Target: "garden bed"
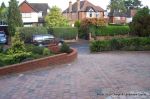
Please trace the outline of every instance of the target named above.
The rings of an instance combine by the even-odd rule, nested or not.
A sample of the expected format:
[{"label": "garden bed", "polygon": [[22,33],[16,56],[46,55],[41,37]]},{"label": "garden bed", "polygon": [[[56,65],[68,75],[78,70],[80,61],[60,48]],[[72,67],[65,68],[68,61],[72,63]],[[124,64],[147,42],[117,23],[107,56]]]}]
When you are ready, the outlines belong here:
[{"label": "garden bed", "polygon": [[72,49],[71,53],[67,54],[68,53],[64,53],[60,54],[47,57],[42,58],[29,61],[17,64],[7,66],[3,67],[0,68],[0,75],[3,75],[15,73],[23,72],[31,70],[40,68],[44,67],[58,64],[62,64],[66,63],[71,62],[77,58],[77,50],[72,48],[71,51]]}]

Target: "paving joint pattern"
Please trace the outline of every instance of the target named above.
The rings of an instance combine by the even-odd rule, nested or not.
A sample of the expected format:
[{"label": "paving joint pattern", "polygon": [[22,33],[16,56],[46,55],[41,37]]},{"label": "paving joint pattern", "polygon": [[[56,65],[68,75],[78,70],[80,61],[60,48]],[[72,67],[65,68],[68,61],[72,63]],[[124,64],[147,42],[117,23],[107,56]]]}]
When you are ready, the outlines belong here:
[{"label": "paving joint pattern", "polygon": [[4,76],[0,77],[0,99],[150,99],[150,52],[109,52],[105,53],[93,54],[79,54],[78,59],[71,63],[70,64],[56,65],[53,67],[49,67],[37,70],[25,72],[20,74],[16,74]]}]

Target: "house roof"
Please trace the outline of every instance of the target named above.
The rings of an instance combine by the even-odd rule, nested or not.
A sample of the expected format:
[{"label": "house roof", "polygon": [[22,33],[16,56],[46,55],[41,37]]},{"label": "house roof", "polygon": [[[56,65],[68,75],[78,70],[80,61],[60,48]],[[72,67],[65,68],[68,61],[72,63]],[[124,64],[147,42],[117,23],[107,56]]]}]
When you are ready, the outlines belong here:
[{"label": "house roof", "polygon": [[112,11],[107,15],[111,17],[111,16],[116,17],[126,17],[128,15],[126,13],[122,13],[118,11]]},{"label": "house roof", "polygon": [[[96,12],[100,12],[105,10],[100,7],[101,6],[96,6],[89,2],[90,1],[85,0],[84,1],[80,1],[80,11],[82,12],[86,12],[91,8]],[[72,12],[77,12],[77,2],[75,2],[72,6]],[[69,6],[67,9],[62,12],[64,13],[69,13]]]},{"label": "house roof", "polygon": [[47,14],[47,9],[50,9],[47,3],[28,3],[26,0],[20,4],[20,6],[25,3],[32,8],[35,12],[39,12],[42,11],[44,16],[45,15]]},{"label": "house roof", "polygon": [[47,9],[49,9],[49,7],[47,3],[29,3],[31,6],[39,12],[42,11],[44,16],[45,15],[47,14]]},{"label": "house roof", "polygon": [[[133,17],[132,13],[131,13],[131,10],[134,10],[132,7],[131,9],[127,10],[127,12],[124,13],[122,13],[118,11],[112,11],[108,14],[108,16],[114,16],[114,17]],[[135,10],[137,10],[135,9]]]},{"label": "house roof", "polygon": [[23,4],[27,4],[33,11],[38,12],[36,9],[34,9],[26,0],[22,2],[19,6],[19,9]]}]

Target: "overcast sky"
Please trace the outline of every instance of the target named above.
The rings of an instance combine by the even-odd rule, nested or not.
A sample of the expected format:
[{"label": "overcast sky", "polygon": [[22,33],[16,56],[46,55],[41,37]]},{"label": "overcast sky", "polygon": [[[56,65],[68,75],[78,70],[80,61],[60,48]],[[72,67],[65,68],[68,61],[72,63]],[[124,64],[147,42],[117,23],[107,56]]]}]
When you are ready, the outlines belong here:
[{"label": "overcast sky", "polygon": [[[73,4],[76,0],[26,0],[30,3],[48,3],[50,7],[54,6],[55,5],[62,9],[63,10],[64,10],[68,7],[69,3],[69,1],[72,1]],[[110,0],[87,0],[89,1],[96,5],[97,5],[103,8],[104,9],[106,9],[107,5],[108,5]],[[146,6],[146,5],[149,6],[150,9],[150,0],[141,0],[143,5]],[[0,0],[0,4],[4,1],[7,6],[8,6],[8,1],[11,1],[9,0]],[[16,0],[19,1],[19,4],[25,0]]]}]

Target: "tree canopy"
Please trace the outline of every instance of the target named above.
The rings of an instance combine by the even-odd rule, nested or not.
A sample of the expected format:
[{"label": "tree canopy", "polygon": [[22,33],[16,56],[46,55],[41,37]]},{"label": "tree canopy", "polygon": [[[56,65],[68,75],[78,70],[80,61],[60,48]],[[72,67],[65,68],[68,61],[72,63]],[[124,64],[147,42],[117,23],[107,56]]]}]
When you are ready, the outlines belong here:
[{"label": "tree canopy", "polygon": [[121,12],[126,12],[126,8],[124,2],[124,0],[111,0],[110,3],[107,8],[111,11],[110,12],[118,11]]},{"label": "tree canopy", "polygon": [[128,9],[133,8],[138,8],[142,6],[142,5],[140,0],[125,0],[124,3],[125,3],[125,7]]},{"label": "tree canopy", "polygon": [[1,4],[1,8],[6,8],[5,3],[3,1]]},{"label": "tree canopy", "polygon": [[0,9],[0,21],[2,21],[6,23],[7,23],[7,20],[8,8],[7,9],[4,3],[5,2],[2,2]]},{"label": "tree canopy", "polygon": [[50,10],[50,11],[46,17],[45,16],[46,25],[48,28],[55,27],[62,27],[70,25],[69,24],[67,19],[62,15],[61,10],[61,9],[56,6],[53,6]]},{"label": "tree canopy", "polygon": [[8,30],[10,34],[10,35],[14,35],[15,31],[16,26],[17,27],[19,27],[23,26],[22,18],[19,10],[18,3],[16,0],[10,0],[9,4],[8,13]]}]

